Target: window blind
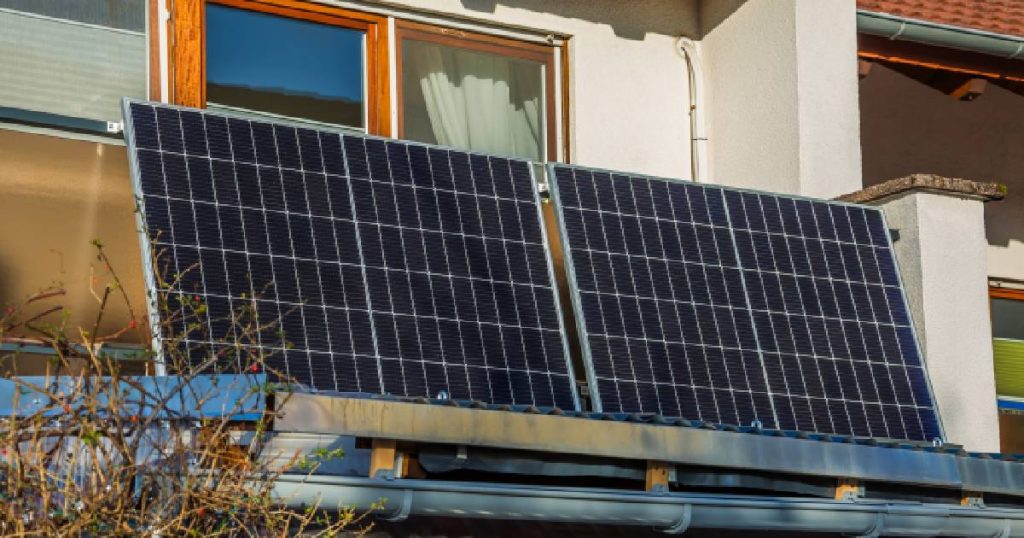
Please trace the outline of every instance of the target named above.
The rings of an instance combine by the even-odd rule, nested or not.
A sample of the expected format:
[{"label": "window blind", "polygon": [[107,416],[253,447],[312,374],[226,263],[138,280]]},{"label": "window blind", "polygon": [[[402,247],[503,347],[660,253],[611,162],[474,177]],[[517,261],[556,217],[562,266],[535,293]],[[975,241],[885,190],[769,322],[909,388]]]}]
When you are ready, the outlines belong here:
[{"label": "window blind", "polygon": [[996,381],[996,391],[999,396],[1019,398],[1024,398],[1024,341],[1000,338],[995,338],[993,342],[995,375]]},{"label": "window blind", "polygon": [[[144,98],[146,93],[146,40],[143,17],[132,24],[127,24],[122,12],[103,25],[104,17],[84,17],[74,13],[67,14],[90,22],[5,7],[11,3],[3,0],[0,4],[0,69],[4,80],[0,87],[0,106],[30,111],[103,121],[120,121],[120,99],[125,96]],[[94,4],[98,7],[108,2],[75,2],[78,12],[85,5]],[[140,0],[126,3],[145,7]],[[95,11],[84,10],[94,15]]]}]

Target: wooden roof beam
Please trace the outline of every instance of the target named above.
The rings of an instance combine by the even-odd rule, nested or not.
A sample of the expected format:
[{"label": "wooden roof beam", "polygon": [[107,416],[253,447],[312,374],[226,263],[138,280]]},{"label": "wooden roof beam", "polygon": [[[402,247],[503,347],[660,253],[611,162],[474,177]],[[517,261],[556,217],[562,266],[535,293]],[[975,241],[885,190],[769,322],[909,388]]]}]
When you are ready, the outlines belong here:
[{"label": "wooden roof beam", "polygon": [[930,87],[946,94],[957,100],[972,101],[983,93],[987,85],[988,79],[971,74],[955,71],[949,71],[933,67],[901,63],[881,62],[891,69]]},{"label": "wooden roof beam", "polygon": [[955,99],[962,101],[972,101],[983,93],[987,84],[987,80],[982,78],[970,78],[948,94]]}]

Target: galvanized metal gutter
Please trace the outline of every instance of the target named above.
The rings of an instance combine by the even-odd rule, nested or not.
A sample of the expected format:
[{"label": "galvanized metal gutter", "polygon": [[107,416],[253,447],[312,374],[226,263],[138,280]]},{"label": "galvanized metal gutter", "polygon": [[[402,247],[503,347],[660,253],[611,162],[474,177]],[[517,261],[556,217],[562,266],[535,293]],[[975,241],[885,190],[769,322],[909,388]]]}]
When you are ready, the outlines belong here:
[{"label": "galvanized metal gutter", "polygon": [[997,56],[1009,59],[1024,60],[1024,37],[1003,34],[887,14],[864,10],[857,10],[857,30],[862,33],[880,36],[894,40],[903,40]]},{"label": "galvanized metal gutter", "polygon": [[281,409],[282,416],[275,420],[274,431],[389,439],[404,441],[584,455],[732,469],[750,469],[767,472],[855,479],[1024,496],[1024,463],[972,456],[954,451],[920,447],[874,446],[852,439],[825,439],[831,436],[803,439],[753,433],[744,433],[692,427],[552,415],[535,412],[513,412],[444,405],[421,404],[382,399],[355,398],[310,394],[292,394]]},{"label": "galvanized metal gutter", "polygon": [[412,515],[618,525],[652,526],[676,535],[690,528],[840,533],[859,536],[902,535],[955,536],[1024,536],[1024,510],[901,502],[835,501],[797,498],[681,493],[633,493],[616,490],[480,484],[418,480],[391,480],[327,476],[283,475],[275,481],[275,494],[289,507],[302,508],[318,503],[325,508],[344,506],[367,511],[384,498],[384,508],[376,513],[387,520],[400,521]]}]

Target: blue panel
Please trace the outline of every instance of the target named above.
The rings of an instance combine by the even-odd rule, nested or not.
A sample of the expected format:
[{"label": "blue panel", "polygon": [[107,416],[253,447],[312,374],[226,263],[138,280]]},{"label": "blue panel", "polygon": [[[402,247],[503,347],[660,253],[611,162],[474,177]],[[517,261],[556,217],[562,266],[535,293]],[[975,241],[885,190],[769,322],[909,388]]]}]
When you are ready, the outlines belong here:
[{"label": "blue panel", "polygon": [[894,438],[931,439],[940,433],[881,213],[875,209],[562,166],[551,165],[552,192],[560,213],[570,274],[574,275],[580,330],[595,395],[603,411],[653,413],[745,425],[757,419],[766,427]]},{"label": "blue panel", "polygon": [[[168,285],[155,290],[189,312],[188,322],[166,324],[164,337],[184,336],[187,352],[194,361],[206,361],[221,341],[239,338],[229,322],[231,312],[252,302],[262,323],[273,324],[239,343],[270,355],[269,364],[293,379],[321,390],[433,397],[444,391],[452,397],[499,403],[578,408],[543,231],[539,202],[529,163],[323,130],[315,130],[145,103],[131,103],[126,107],[127,129],[149,242],[161,253],[154,269]],[[636,220],[628,228],[628,241],[644,245],[645,229]],[[650,275],[631,293],[654,294]],[[628,329],[644,335],[645,325],[633,322]],[[631,266],[618,268],[628,283]],[[651,382],[656,373],[649,368],[645,377]],[[195,309],[193,299],[207,307]]]}]

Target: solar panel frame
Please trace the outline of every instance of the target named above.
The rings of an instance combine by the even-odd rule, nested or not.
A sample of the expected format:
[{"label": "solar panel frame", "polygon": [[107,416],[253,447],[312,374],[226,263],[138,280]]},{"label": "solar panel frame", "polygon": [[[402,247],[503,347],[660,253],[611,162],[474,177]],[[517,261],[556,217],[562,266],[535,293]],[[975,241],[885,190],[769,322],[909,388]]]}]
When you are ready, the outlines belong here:
[{"label": "solar panel frame", "polygon": [[[568,228],[556,173],[559,168],[573,171],[580,170],[590,173],[606,174],[614,181],[632,181],[637,179],[665,182],[671,184],[692,184],[721,190],[723,207],[727,204],[725,197],[727,192],[772,197],[836,206],[849,207],[875,212],[879,215],[886,234],[884,245],[892,255],[896,281],[899,289],[900,303],[904,309],[913,339],[913,350],[920,359],[926,390],[940,439],[945,439],[945,431],[918,336],[895,250],[888,232],[889,228],[885,213],[880,208],[838,201],[817,199],[805,196],[774,193],[760,190],[719,185],[702,185],[684,180],[632,173],[596,167],[588,167],[558,163],[546,163],[547,187],[556,211],[560,239],[564,253],[563,262],[568,279],[568,283],[586,377],[589,388],[591,405],[595,411],[607,412],[603,404],[583,308],[576,264],[572,251]],[[765,349],[761,344],[756,322],[752,319],[757,351],[776,424],[778,419],[774,394],[768,381],[768,374],[764,359]],[[728,228],[737,266],[744,273],[732,218],[727,207],[725,213],[729,220]],[[746,278],[741,278],[743,292],[748,301],[746,309],[752,313],[754,309],[749,303],[750,292]],[[617,179],[613,176],[624,176],[625,179]]]},{"label": "solar panel frame", "polygon": [[[167,370],[163,347],[164,336],[161,332],[161,318],[158,302],[158,271],[150,254],[156,252],[154,243],[147,228],[145,200],[141,167],[138,161],[138,150],[136,140],[127,134],[136,132],[131,112],[131,105],[144,105],[184,112],[211,114],[221,117],[249,122],[259,122],[287,128],[314,130],[318,132],[339,135],[339,144],[343,145],[348,137],[357,137],[365,141],[374,140],[385,144],[398,143],[405,147],[418,147],[427,150],[440,150],[446,152],[449,156],[457,154],[466,156],[467,164],[473,156],[486,158],[489,165],[493,159],[509,162],[509,179],[513,181],[518,180],[512,167],[512,162],[520,162],[525,164],[531,186],[530,199],[535,209],[535,215],[529,215],[521,211],[521,204],[514,202],[520,221],[536,218],[540,236],[540,245],[543,249],[543,261],[546,265],[546,287],[550,288],[558,330],[562,356],[573,410],[580,411],[581,407],[572,360],[566,335],[565,314],[559,295],[559,288],[556,280],[553,260],[543,210],[543,203],[533,164],[529,161],[509,157],[459,149],[371,135],[346,128],[278,118],[265,118],[255,115],[226,111],[200,111],[186,107],[150,102],[143,100],[125,98],[122,102],[122,108],[125,125],[125,141],[128,149],[130,174],[137,207],[136,219],[142,256],[143,276],[146,287],[153,292],[147,294],[147,312],[151,330],[151,344],[155,354],[157,375],[167,375]],[[360,269],[363,274],[362,282],[366,297],[367,311],[370,315],[370,329],[382,392],[384,381],[380,371],[381,367],[376,324],[373,321],[374,309],[370,300],[370,285],[366,275],[367,263],[363,255],[362,234],[357,231],[355,237],[359,245]],[[355,211],[355,195],[352,188],[352,178],[347,157],[339,156],[345,168],[345,177],[349,198],[349,206]],[[536,301],[538,323],[543,327],[539,305]],[[534,292],[535,301],[539,300],[544,292]],[[527,283],[521,283],[532,287],[538,285],[534,279]],[[517,283],[511,273],[509,284],[514,287]],[[357,228],[359,223],[353,212],[353,223]],[[545,361],[549,358],[558,358],[552,354],[544,357]],[[182,138],[182,149],[189,142]],[[554,369],[548,372],[552,375],[559,374]],[[253,152],[259,151],[254,142]],[[301,143],[296,149],[302,151]],[[232,159],[233,164],[238,164],[237,160]],[[556,387],[552,386],[552,391],[558,391]],[[505,240],[500,238],[492,238],[501,241]],[[296,278],[300,277],[297,269]],[[451,166],[450,158],[447,166]],[[289,241],[293,239],[289,233]],[[516,317],[520,316],[517,309]],[[554,395],[557,403],[558,396]],[[510,367],[509,372],[515,370]],[[481,240],[487,237],[482,235]],[[531,277],[535,276],[531,271]]]},{"label": "solar panel frame", "polygon": [[137,156],[136,138],[128,134],[134,131],[133,119],[130,110],[130,105],[138,101],[124,97],[121,104],[124,126],[123,131],[129,166],[129,172],[135,204],[135,223],[140,246],[143,280],[146,290],[146,307],[151,339],[150,345],[154,355],[154,368],[156,376],[167,376],[166,362],[162,346],[163,336],[160,330],[161,324],[158,297],[156,291],[158,289],[157,272],[150,253],[155,252],[153,242],[148,232],[144,201],[141,169]]}]

